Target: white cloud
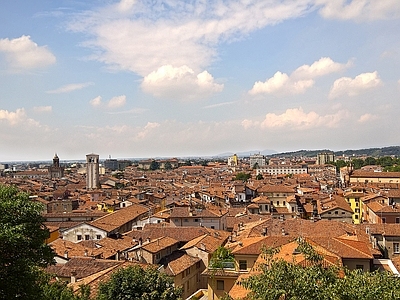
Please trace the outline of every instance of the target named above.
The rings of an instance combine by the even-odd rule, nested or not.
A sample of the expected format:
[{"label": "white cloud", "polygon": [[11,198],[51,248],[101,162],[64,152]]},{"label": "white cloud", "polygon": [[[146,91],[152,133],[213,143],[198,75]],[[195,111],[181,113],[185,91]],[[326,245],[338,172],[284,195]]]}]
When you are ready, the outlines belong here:
[{"label": "white cloud", "polygon": [[90,105],[94,107],[98,107],[102,105],[102,97],[100,96],[95,97],[94,99],[90,100]]},{"label": "white cloud", "polygon": [[141,139],[145,138],[151,131],[161,126],[159,125],[161,124],[154,122],[148,122],[145,127],[144,127],[142,131],[140,131],[137,135],[138,138]]},{"label": "white cloud", "polygon": [[39,113],[47,113],[52,112],[52,106],[38,106],[40,107],[35,107],[33,108],[34,112]]},{"label": "white cloud", "polygon": [[330,98],[335,98],[343,95],[354,96],[358,95],[365,90],[375,88],[383,84],[378,75],[377,71],[374,72],[366,73],[362,73],[357,76],[353,79],[349,77],[343,77],[336,80],[331,88],[329,95]]},{"label": "white cloud", "polygon": [[126,96],[124,95],[119,95],[121,96],[116,96],[110,99],[107,103],[103,103],[102,98],[101,96],[98,96],[93,99],[89,102],[91,106],[96,107],[105,107],[110,108],[112,109],[121,107],[125,105],[126,103]]},{"label": "white cloud", "polygon": [[181,99],[191,99],[208,96],[214,93],[221,92],[223,88],[223,84],[215,83],[213,76],[206,71],[196,74],[192,69],[187,66],[182,66],[178,68],[168,65],[160,67],[157,71],[152,72],[144,78],[141,86],[144,91],[160,98]]},{"label": "white cloud", "polygon": [[318,5],[321,5],[319,12],[324,18],[348,20],[348,19],[363,20],[392,19],[400,17],[400,2],[397,0],[386,0],[382,1],[372,0],[317,0],[314,2]]},{"label": "white cloud", "polygon": [[116,96],[111,99],[110,100],[107,105],[107,107],[112,108],[118,108],[124,106],[126,103],[126,96],[124,95],[120,95],[122,96]]},{"label": "white cloud", "polygon": [[20,109],[18,109],[14,112],[6,110],[0,110],[0,121],[4,121],[11,125],[14,125],[19,123],[26,119],[26,114],[24,109],[22,108]]},{"label": "white cloud", "polygon": [[358,120],[359,123],[363,123],[373,121],[378,119],[380,118],[376,115],[370,114],[371,113],[367,113],[360,116],[360,118]]},{"label": "white cloud", "polygon": [[73,91],[82,89],[89,86],[93,85],[95,83],[89,82],[85,82],[87,83],[68,84],[56,89],[47,91],[46,93],[53,94],[58,94],[71,92]]},{"label": "white cloud", "polygon": [[225,102],[219,103],[208,105],[203,108],[207,109],[214,108],[218,107],[227,106],[237,103],[237,101],[228,101],[230,102]]},{"label": "white cloud", "polygon": [[7,131],[6,127],[7,128],[10,128],[10,126],[14,128],[20,128],[24,131],[26,131],[30,129],[31,128],[46,128],[45,126],[41,126],[39,122],[33,119],[28,117],[24,108],[20,108],[15,111],[16,112],[5,110],[0,110],[0,124],[2,124],[0,131],[3,130]]},{"label": "white cloud", "polygon": [[323,57],[316,61],[310,65],[305,64],[297,69],[291,74],[291,78],[296,79],[311,79],[330,74],[342,71],[352,64],[350,62],[343,64],[336,62],[334,62],[331,58],[327,57]]},{"label": "white cloud", "polygon": [[252,31],[289,19],[301,16],[313,9],[310,0],[289,1],[196,1],[188,3],[184,1],[161,1],[155,5],[145,2],[123,1],[116,5],[107,6],[92,12],[79,13],[69,25],[70,30],[87,33],[91,38],[84,45],[95,51],[91,58],[100,61],[113,68],[135,72],[143,77],[165,65],[180,66],[190,66],[196,73],[207,68],[217,56],[216,50],[219,43],[234,40],[245,36]]},{"label": "white cloud", "polygon": [[273,77],[269,78],[265,82],[257,81],[249,92],[250,95],[265,94],[299,94],[303,93],[314,85],[314,79],[318,77],[343,70],[351,63],[343,64],[335,62],[330,57],[322,57],[322,58],[310,65],[303,65],[292,72],[290,76],[279,71],[275,73]]},{"label": "white cloud", "polygon": [[31,40],[30,36],[23,35],[19,38],[13,39],[4,38],[6,39],[0,39],[0,52],[3,52],[8,63],[10,68],[13,70],[20,70],[40,68],[53,64],[57,61],[55,57],[46,46],[39,46]]},{"label": "white cloud", "polygon": [[281,128],[286,127],[297,130],[301,130],[320,127],[326,127],[330,128],[337,127],[343,119],[347,118],[348,114],[346,111],[339,111],[334,114],[320,115],[313,111],[306,113],[301,107],[299,108],[287,109],[285,112],[279,115],[274,113],[268,113],[263,121],[259,122],[246,119],[242,121],[242,126],[246,129],[253,127],[257,127],[263,129]]},{"label": "white cloud", "polygon": [[116,9],[120,12],[123,13],[130,12],[136,3],[136,0],[122,0],[116,5]]}]

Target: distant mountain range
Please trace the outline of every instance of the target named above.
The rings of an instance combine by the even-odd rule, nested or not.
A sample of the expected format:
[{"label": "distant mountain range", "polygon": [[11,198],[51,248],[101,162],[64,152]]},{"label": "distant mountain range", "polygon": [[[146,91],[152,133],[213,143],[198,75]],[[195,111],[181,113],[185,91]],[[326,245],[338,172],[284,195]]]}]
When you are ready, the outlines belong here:
[{"label": "distant mountain range", "polygon": [[[248,157],[254,154],[261,154],[265,156],[272,157],[277,157],[281,156],[290,157],[316,157],[318,153],[327,152],[333,152],[337,156],[345,155],[346,156],[368,156],[372,157],[391,156],[400,156],[400,146],[390,146],[390,147],[350,150],[333,151],[328,149],[312,150],[301,150],[290,152],[286,152],[278,153],[277,151],[268,149],[262,151],[258,150],[242,152],[238,152],[235,154],[239,157]],[[229,157],[236,153],[232,153],[228,152],[217,155],[217,157]]]},{"label": "distant mountain range", "polygon": [[350,150],[332,151],[328,149],[314,150],[301,150],[293,152],[277,153],[269,155],[273,157],[276,156],[297,157],[301,156],[308,157],[316,157],[318,153],[327,152],[333,152],[337,156],[343,156],[341,155],[350,156],[368,156],[372,157],[393,156],[400,156],[400,146],[389,146],[391,147],[375,148],[360,149],[354,150]]},{"label": "distant mountain range", "polygon": [[249,157],[250,155],[259,154],[266,156],[271,156],[269,155],[277,154],[277,151],[268,149],[263,151],[257,150],[249,151],[233,153],[232,152],[228,152],[217,155],[215,156],[220,157],[227,157],[231,156],[235,154],[239,157]]}]

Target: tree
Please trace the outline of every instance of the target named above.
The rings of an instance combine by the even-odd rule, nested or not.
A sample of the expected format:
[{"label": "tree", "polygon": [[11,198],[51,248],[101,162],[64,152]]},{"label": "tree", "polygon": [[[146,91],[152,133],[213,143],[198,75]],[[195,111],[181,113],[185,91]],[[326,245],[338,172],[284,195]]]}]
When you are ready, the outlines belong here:
[{"label": "tree", "polygon": [[123,268],[112,274],[108,281],[100,284],[97,299],[100,300],[126,300],[130,299],[145,300],[174,300],[181,299],[182,289],[173,287],[173,280],[165,274],[160,272],[154,267],[148,267],[145,269],[139,266],[130,266],[132,267]]},{"label": "tree", "polygon": [[42,269],[53,262],[54,254],[51,248],[45,244],[45,240],[49,237],[49,233],[43,224],[44,220],[41,214],[43,207],[40,203],[36,203],[30,200],[28,194],[21,192],[15,187],[0,185],[0,295],[0,299],[40,299],[42,294]]},{"label": "tree", "polygon": [[[297,250],[304,254],[309,263],[306,267],[280,259],[267,259],[267,263],[261,266],[261,274],[249,277],[241,282],[244,287],[250,290],[249,299],[259,300],[263,299],[280,300],[300,300],[304,299],[339,300],[348,300],[400,299],[400,279],[387,272],[364,272],[360,270],[349,270],[343,267],[336,266],[324,267],[322,263],[323,257],[314,250],[310,244],[299,240],[299,245]],[[272,253],[268,258],[272,258]]]},{"label": "tree", "polygon": [[152,171],[159,169],[159,163],[155,160],[154,159],[151,163],[150,168],[150,170],[154,170]]},{"label": "tree", "polygon": [[55,279],[53,275],[42,273],[43,279],[41,300],[52,300],[56,299],[61,300],[90,300],[90,286],[86,285],[81,285],[76,295],[71,288],[67,286],[67,282],[63,281],[59,281]]},{"label": "tree", "polygon": [[352,163],[354,169],[362,169],[360,168],[364,166],[364,160],[360,159],[353,159],[351,163]]},{"label": "tree", "polygon": [[167,161],[165,164],[165,169],[167,170],[171,170],[172,169],[172,165],[171,162]]},{"label": "tree", "polygon": [[241,172],[237,173],[234,179],[234,180],[238,180],[247,181],[250,177],[251,179],[251,174],[249,173],[248,173]]},{"label": "tree", "polygon": [[256,180],[263,180],[264,178],[262,174],[260,173],[256,176]]},{"label": "tree", "polygon": [[229,249],[226,248],[222,246],[219,246],[214,252],[210,260],[209,264],[209,268],[214,269],[223,269],[226,264],[226,263],[230,263],[234,262],[234,257]]}]

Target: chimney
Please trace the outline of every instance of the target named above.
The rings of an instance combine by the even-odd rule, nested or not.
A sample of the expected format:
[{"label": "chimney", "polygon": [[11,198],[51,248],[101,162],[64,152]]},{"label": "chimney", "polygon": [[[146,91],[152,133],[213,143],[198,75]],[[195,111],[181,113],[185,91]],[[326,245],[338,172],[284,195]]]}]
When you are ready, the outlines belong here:
[{"label": "chimney", "polygon": [[72,271],[71,274],[71,279],[70,277],[71,283],[75,283],[76,281],[76,275],[77,275],[76,271]]},{"label": "chimney", "polygon": [[68,252],[66,249],[64,252],[64,258],[68,259]]},{"label": "chimney", "polygon": [[84,251],[84,256],[88,256],[88,250],[86,248]]},{"label": "chimney", "polygon": [[268,230],[267,232],[267,227],[264,227],[262,231],[262,235],[265,236],[267,236]]}]

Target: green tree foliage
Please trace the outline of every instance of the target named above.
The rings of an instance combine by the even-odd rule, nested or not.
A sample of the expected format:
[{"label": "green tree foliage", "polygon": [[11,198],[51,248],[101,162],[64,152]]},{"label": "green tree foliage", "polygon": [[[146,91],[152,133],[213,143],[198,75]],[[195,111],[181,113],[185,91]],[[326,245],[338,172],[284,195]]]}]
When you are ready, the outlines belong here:
[{"label": "green tree foliage", "polygon": [[12,187],[0,185],[0,295],[0,299],[40,299],[42,291],[40,282],[42,273],[41,268],[45,267],[53,262],[54,255],[50,247],[45,244],[45,239],[49,237],[49,233],[43,225],[44,218],[40,215],[43,208],[41,204],[30,201],[28,194],[20,192],[16,187]]},{"label": "green tree foliage", "polygon": [[336,166],[336,170],[339,171],[342,167],[349,166],[349,163],[344,161],[345,160],[336,160],[338,161],[331,163]]},{"label": "green tree foliage", "polygon": [[262,174],[260,173],[256,176],[256,180],[263,180],[264,178]]},{"label": "green tree foliage", "polygon": [[250,173],[240,172],[238,173],[237,173],[234,179],[235,180],[239,180],[246,181],[251,178],[251,174]]},{"label": "green tree foliage", "polygon": [[139,266],[132,266],[134,267],[123,268],[112,274],[108,282],[100,284],[98,293],[97,300],[129,300],[133,299],[138,300],[176,300],[181,299],[180,297],[182,292],[180,288],[174,288],[172,279],[160,272],[155,267],[149,267],[144,269]]},{"label": "green tree foliage", "polygon": [[90,300],[90,287],[86,285],[81,285],[78,292],[75,295],[72,290],[72,289],[67,286],[67,282],[63,281],[58,281],[53,277],[47,274],[43,274],[42,283],[43,281],[42,288],[42,293],[41,300],[55,300],[53,299],[62,300]]},{"label": "green tree foliage", "polygon": [[171,170],[172,169],[172,165],[171,162],[167,161],[165,164],[165,169],[167,170]]},{"label": "green tree foliage", "polygon": [[[400,168],[396,167],[400,165],[400,158],[395,158],[388,156],[384,156],[382,157],[376,158],[372,157],[368,157],[365,159],[361,159],[357,158],[352,160],[352,164],[354,169],[359,169],[364,166],[371,165],[377,165],[382,166],[383,170],[386,171],[398,171]],[[338,161],[337,160],[336,165],[337,166]]]},{"label": "green tree foliage", "polygon": [[159,169],[159,163],[157,161],[153,160],[151,163],[150,168],[150,170],[154,170],[152,171]]},{"label": "green tree foliage", "polygon": [[397,165],[393,166],[385,167],[384,170],[386,172],[400,172],[400,165]]},{"label": "green tree foliage", "polygon": [[211,258],[209,263],[209,267],[213,269],[220,269],[224,268],[226,262],[232,262],[234,261],[234,257],[229,249],[226,248],[222,246],[219,246],[214,252]]},{"label": "green tree foliage", "polygon": [[300,240],[297,250],[304,254],[307,259],[310,263],[306,267],[280,259],[279,260],[271,259],[274,252],[269,253],[272,255],[265,254],[269,257],[266,264],[261,267],[262,272],[258,275],[252,276],[242,281],[242,285],[251,291],[248,299],[259,300],[265,299],[272,300],[306,300],[310,299],[333,300],[371,300],[380,299],[384,300],[395,299],[400,299],[400,278],[395,277],[387,272],[364,272],[360,270],[355,270],[351,271],[345,268],[337,266],[333,266],[326,268],[322,265],[323,257],[319,254],[307,243]]}]

